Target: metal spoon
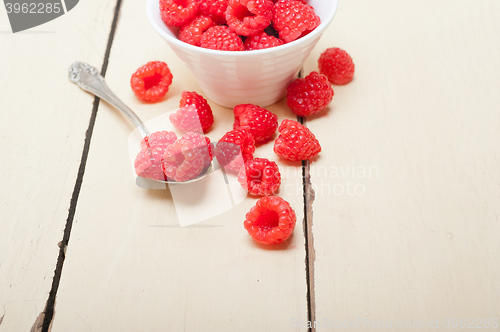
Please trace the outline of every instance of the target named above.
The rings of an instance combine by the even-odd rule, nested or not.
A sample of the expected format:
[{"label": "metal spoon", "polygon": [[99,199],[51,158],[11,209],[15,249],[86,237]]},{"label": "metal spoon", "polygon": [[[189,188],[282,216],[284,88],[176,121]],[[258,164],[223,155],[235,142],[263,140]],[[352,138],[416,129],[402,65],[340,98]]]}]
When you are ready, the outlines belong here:
[{"label": "metal spoon", "polygon": [[[69,69],[69,80],[77,85],[82,89],[104,100],[125,114],[137,128],[142,136],[145,137],[151,134],[139,117],[115,95],[109,88],[106,83],[104,78],[99,73],[97,69],[86,63],[78,62],[74,62]],[[183,184],[195,182],[200,180],[208,174],[213,167],[213,163],[211,163],[204,173],[201,174],[197,177],[188,181],[179,182],[175,181],[150,180],[152,181],[170,184]]]}]

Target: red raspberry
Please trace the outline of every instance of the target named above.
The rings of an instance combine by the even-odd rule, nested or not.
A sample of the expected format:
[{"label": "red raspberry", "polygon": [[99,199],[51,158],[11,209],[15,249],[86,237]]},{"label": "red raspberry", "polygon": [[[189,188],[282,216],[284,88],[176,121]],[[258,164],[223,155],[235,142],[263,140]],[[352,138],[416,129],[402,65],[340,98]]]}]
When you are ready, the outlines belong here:
[{"label": "red raspberry", "polygon": [[130,83],[134,94],[140,99],[146,101],[157,101],[165,96],[172,82],[173,77],[167,64],[160,61],[152,61],[141,67],[132,75]]},{"label": "red raspberry", "polygon": [[215,155],[220,165],[224,167],[225,170],[230,172],[239,173],[240,169],[243,167],[245,162],[253,159],[253,154],[255,151],[255,144],[252,135],[244,129],[235,129],[225,134],[218,142],[215,149]]},{"label": "red raspberry", "polygon": [[263,31],[255,35],[247,37],[245,41],[245,46],[246,50],[256,50],[268,48],[283,45],[283,41],[280,39],[268,34],[264,31]]},{"label": "red raspberry", "polygon": [[187,133],[166,148],[163,158],[163,170],[165,175],[170,179],[180,182],[192,180],[201,174],[203,170],[207,168],[210,164],[211,159],[210,154],[210,145],[207,145],[208,142],[204,136],[196,133]]},{"label": "red raspberry", "polygon": [[229,4],[226,10],[226,18],[227,24],[232,31],[239,35],[246,36],[254,35],[262,31],[270,25],[273,15],[273,3],[269,0],[229,0]]},{"label": "red raspberry", "polygon": [[274,146],[274,152],[282,158],[293,161],[308,160],[316,156],[322,150],[319,142],[311,131],[296,121],[285,119],[282,122],[278,130],[280,134],[276,140]]},{"label": "red raspberry", "polygon": [[210,17],[215,23],[220,24],[226,24],[225,13],[229,0],[202,0],[201,5],[200,3],[199,11],[203,16]]},{"label": "red raspberry", "polygon": [[204,48],[212,49],[216,50],[233,51],[244,51],[245,49],[244,45],[240,37],[225,26],[215,26],[210,28],[202,34],[201,42],[200,46]]},{"label": "red raspberry", "polygon": [[257,201],[256,205],[246,214],[246,219],[244,222],[244,227],[252,238],[259,243],[273,245],[281,243],[290,237],[296,225],[296,216],[295,212],[291,207],[289,203],[280,197],[276,196],[266,196]]},{"label": "red raspberry", "polygon": [[279,0],[274,7],[273,27],[278,31],[280,38],[286,43],[293,41],[301,37],[305,34],[315,29],[321,22],[320,17],[315,14],[313,7],[299,1],[291,0]]},{"label": "red raspberry", "polygon": [[343,50],[339,48],[329,48],[323,52],[320,56],[318,60],[318,64],[320,73],[325,75],[331,83],[338,85],[344,85],[352,81],[354,73],[355,67],[352,59],[348,53]]},{"label": "red raspberry", "polygon": [[177,111],[169,116],[169,118],[173,125],[185,132],[191,132],[206,133],[210,129],[214,122],[214,117],[212,111],[205,98],[195,92],[183,91],[181,96],[180,107]]},{"label": "red raspberry", "polygon": [[248,191],[249,194],[254,195],[261,195],[266,196],[274,194],[279,188],[281,181],[281,176],[278,165],[274,162],[264,158],[255,158],[245,163],[245,167],[240,169],[238,180],[244,189]]},{"label": "red raspberry", "polygon": [[298,78],[288,85],[287,90],[287,104],[294,113],[303,117],[315,114],[326,108],[333,98],[334,92],[326,76],[313,71],[309,75],[304,78]]},{"label": "red raspberry", "polygon": [[233,127],[235,129],[241,128],[247,130],[253,137],[256,143],[263,143],[269,140],[274,133],[275,133],[278,126],[278,119],[276,115],[264,108],[251,104],[241,104],[234,107],[233,109],[235,120]]},{"label": "red raspberry", "polygon": [[164,153],[168,146],[169,146],[177,140],[177,136],[174,132],[162,131],[151,133],[148,137],[143,138],[141,142],[141,149],[134,162],[135,171],[138,176],[149,179],[166,181],[162,167],[162,161]]},{"label": "red raspberry", "polygon": [[160,7],[161,17],[164,23],[170,26],[174,26],[181,27],[185,25],[190,21],[195,18],[200,4],[200,0],[160,0],[159,3]]},{"label": "red raspberry", "polygon": [[198,16],[192,21],[188,24],[186,26],[182,27],[179,33],[179,40],[190,44],[196,46],[200,46],[202,33],[206,31],[210,27],[214,25],[213,21],[208,17],[202,16]]}]

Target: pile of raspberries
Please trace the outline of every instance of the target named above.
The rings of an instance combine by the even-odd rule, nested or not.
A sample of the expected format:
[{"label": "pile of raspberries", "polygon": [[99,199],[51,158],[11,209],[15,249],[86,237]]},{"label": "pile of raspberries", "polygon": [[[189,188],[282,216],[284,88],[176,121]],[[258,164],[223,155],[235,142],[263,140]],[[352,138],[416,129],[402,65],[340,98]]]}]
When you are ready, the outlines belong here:
[{"label": "pile of raspberries", "polygon": [[215,50],[233,51],[256,50],[278,46],[298,39],[314,30],[321,22],[320,17],[316,15],[313,7],[307,4],[307,0],[159,0],[160,11],[162,20],[167,26],[179,28],[178,39],[192,45]]}]

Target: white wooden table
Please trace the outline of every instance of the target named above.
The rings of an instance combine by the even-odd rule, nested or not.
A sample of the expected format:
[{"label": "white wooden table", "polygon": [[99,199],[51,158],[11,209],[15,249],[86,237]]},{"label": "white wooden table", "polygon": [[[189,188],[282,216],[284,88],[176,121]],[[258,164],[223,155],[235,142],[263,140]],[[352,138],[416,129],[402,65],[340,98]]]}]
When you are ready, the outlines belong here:
[{"label": "white wooden table", "polygon": [[[323,145],[320,157],[310,164],[285,163],[273,153],[271,143],[258,148],[256,155],[278,161],[284,175],[280,196],[289,201],[299,216],[293,238],[271,250],[253,243],[242,226],[245,214],[257,200],[250,197],[223,214],[189,227],[180,227],[170,190],[144,190],[133,182],[126,140],[134,127],[106,102],[99,102],[67,80],[67,67],[77,59],[101,68],[110,87],[145,121],[177,108],[182,90],[201,92],[191,74],[148,24],[143,1],[81,1],[71,12],[44,25],[16,34],[10,33],[6,12],[0,8],[0,331],[48,331],[97,331],[262,331],[370,329],[449,330],[476,327],[500,331],[500,148],[500,2],[493,0],[341,1],[335,18],[305,64],[305,73],[317,69],[317,59],[323,50],[337,45],[351,53],[357,67],[354,81],[343,87],[334,86],[335,96],[328,110],[305,121]],[[140,103],[129,88],[130,74],[150,60],[167,61],[175,78],[165,100],[156,104]],[[208,136],[215,141],[232,127],[232,111],[211,103],[217,122]],[[295,118],[283,100],[267,108],[281,119]]]}]

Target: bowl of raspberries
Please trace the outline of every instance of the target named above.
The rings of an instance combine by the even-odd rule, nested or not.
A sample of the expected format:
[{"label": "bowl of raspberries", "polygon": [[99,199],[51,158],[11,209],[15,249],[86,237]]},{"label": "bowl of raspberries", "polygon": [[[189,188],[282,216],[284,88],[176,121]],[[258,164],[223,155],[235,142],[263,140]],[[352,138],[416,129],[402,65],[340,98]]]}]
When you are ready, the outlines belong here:
[{"label": "bowl of raspberries", "polygon": [[154,29],[164,38],[175,53],[189,68],[200,87],[208,98],[219,105],[230,108],[240,104],[250,103],[264,107],[279,101],[285,95],[288,84],[294,79],[324,31],[335,16],[338,0],[148,0],[147,5],[148,18]]}]

